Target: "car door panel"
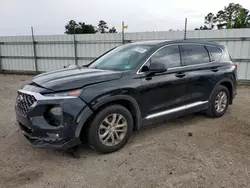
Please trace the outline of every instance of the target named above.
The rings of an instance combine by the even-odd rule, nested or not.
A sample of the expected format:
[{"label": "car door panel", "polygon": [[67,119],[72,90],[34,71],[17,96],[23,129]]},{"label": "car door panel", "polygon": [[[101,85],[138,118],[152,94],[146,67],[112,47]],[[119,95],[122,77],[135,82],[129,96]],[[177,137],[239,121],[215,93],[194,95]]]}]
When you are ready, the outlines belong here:
[{"label": "car door panel", "polygon": [[189,102],[189,98],[187,94],[189,79],[186,70],[190,70],[187,68],[182,66],[182,60],[179,45],[170,45],[172,46],[163,47],[159,49],[155,53],[148,61],[146,64],[150,69],[150,64],[156,62],[160,62],[165,64],[167,68],[167,71],[163,73],[158,73],[151,75],[146,72],[141,75],[142,86],[141,93],[141,99],[142,113],[143,122],[151,124],[150,121],[154,123],[158,120],[162,120],[177,117],[182,115],[186,108],[186,105],[190,105]]},{"label": "car door panel", "polygon": [[[161,114],[162,112],[173,109],[181,105],[185,104],[185,97],[187,86],[185,83],[187,83],[185,72],[179,71],[179,67],[181,71],[181,62],[180,49],[178,45],[172,45],[170,46],[164,46],[155,51],[148,61],[145,66],[147,71],[141,74],[142,87],[141,92],[141,105],[143,110],[142,117],[146,119],[151,119],[153,114],[161,113],[158,116],[166,116],[169,114]],[[161,73],[147,74],[151,72],[150,71],[151,64],[159,62],[162,63],[167,67],[167,71]]]},{"label": "car door panel", "polygon": [[185,95],[187,88],[186,83],[188,82],[186,78],[185,77],[181,78],[176,77],[175,72],[171,71],[170,73],[170,70],[167,74],[163,74],[155,75],[149,78],[147,76],[143,76],[142,79],[142,86],[143,88],[141,93],[144,100],[142,101],[150,101],[150,103],[145,103],[143,108],[147,109],[145,115],[146,115],[166,110],[167,109],[174,108],[185,103]]},{"label": "car door panel", "polygon": [[[186,95],[188,79],[184,77],[180,78],[176,77],[176,71],[168,71],[168,73],[163,74],[155,75],[149,78],[146,75],[142,76],[142,80],[141,101],[143,102],[141,105],[144,110],[142,116],[144,120],[144,124],[152,124],[149,122],[154,121],[156,123],[157,119],[161,121],[161,120],[175,117],[182,115],[182,110],[176,111],[170,111],[172,110],[185,105],[187,101]],[[157,117],[151,118],[150,115],[165,112],[167,113],[163,115],[158,115]]]},{"label": "car door panel", "polygon": [[192,69],[186,72],[186,74],[189,79],[188,87],[187,92],[188,103],[192,104],[200,101],[205,103],[201,105],[195,106],[197,107],[187,108],[187,109],[185,113],[192,113],[198,111],[204,110],[208,108],[208,104],[210,96],[215,86],[219,81],[220,80],[224,78],[224,72],[225,72],[224,68],[220,66],[222,65],[216,66],[217,71],[213,71],[214,67],[214,63],[212,63],[205,65],[201,65],[197,67],[193,67]]},{"label": "car door panel", "polygon": [[217,82],[214,76],[215,72],[216,74],[217,68],[210,60],[209,54],[205,46],[201,45],[190,44],[186,44],[181,46],[181,51],[184,61],[184,65],[186,68],[186,74],[189,80],[187,92],[187,98],[189,99],[189,103],[193,103],[201,101],[208,101],[211,92],[213,88],[213,85]]},{"label": "car door panel", "polygon": [[216,82],[216,80],[214,77],[214,73],[215,72],[211,71],[211,65],[201,65],[197,67],[194,67],[186,73],[189,80],[187,94],[190,100],[189,101],[190,103],[198,101],[207,101],[213,88],[213,86]]}]

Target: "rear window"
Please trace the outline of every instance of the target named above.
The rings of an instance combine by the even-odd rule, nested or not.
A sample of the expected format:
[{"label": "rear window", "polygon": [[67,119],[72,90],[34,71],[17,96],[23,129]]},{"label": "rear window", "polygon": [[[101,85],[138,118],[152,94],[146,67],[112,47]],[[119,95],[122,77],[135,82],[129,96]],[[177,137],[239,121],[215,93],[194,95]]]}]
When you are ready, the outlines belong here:
[{"label": "rear window", "polygon": [[208,50],[210,54],[211,61],[217,61],[221,59],[222,53],[221,49],[217,47],[213,46],[206,46],[206,47]]},{"label": "rear window", "polygon": [[183,56],[185,65],[194,65],[198,64],[207,63],[209,62],[209,55],[207,49],[202,45],[197,45],[193,44],[195,45],[182,45],[183,52]]}]

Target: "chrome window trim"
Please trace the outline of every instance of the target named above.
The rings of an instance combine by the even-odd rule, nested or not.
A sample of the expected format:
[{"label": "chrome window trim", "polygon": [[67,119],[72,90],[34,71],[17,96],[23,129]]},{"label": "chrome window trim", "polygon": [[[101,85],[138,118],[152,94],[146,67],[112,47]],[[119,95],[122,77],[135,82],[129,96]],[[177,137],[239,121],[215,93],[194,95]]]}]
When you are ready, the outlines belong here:
[{"label": "chrome window trim", "polygon": [[[211,64],[219,61],[223,58],[224,54],[223,52],[225,52],[221,48],[215,45],[209,44],[192,43],[177,43],[179,44],[175,43],[177,44],[168,44],[164,46],[163,46],[158,49],[148,57],[146,61],[142,64],[136,73],[137,74],[142,74],[145,72],[140,72],[140,71],[142,68],[148,61],[152,56],[160,50],[166,47],[175,45],[180,46],[178,45],[183,45],[188,44],[188,45],[192,44],[190,45],[195,45],[210,46],[219,48],[222,52],[222,55],[220,59],[206,63],[202,63],[194,65],[189,65],[177,67],[167,69],[170,70],[177,70],[182,68],[193,67],[201,65]],[[210,54],[209,55],[210,57]]]},{"label": "chrome window trim", "polygon": [[163,111],[148,115],[147,117],[146,115],[146,119],[150,119],[165,115],[180,111],[188,109],[194,107],[204,104],[208,103],[208,101],[200,101],[196,102],[189,104],[178,107],[171,109]]}]

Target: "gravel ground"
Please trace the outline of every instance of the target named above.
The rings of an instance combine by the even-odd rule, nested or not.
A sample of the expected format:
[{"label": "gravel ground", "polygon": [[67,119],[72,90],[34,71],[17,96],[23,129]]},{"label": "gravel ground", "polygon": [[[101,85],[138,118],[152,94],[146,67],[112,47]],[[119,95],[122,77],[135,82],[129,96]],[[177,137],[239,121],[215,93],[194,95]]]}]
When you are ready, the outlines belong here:
[{"label": "gravel ground", "polygon": [[[29,76],[7,75],[8,76],[0,75],[0,187],[26,187],[30,188],[49,187],[106,187],[110,188],[123,187],[129,188],[134,187],[185,187],[189,188],[202,187],[218,187],[222,188],[235,187],[250,187],[250,87],[239,87],[237,96],[234,103],[223,117],[218,119],[211,119],[201,114],[189,115],[166,123],[161,125],[155,125],[135,133],[133,135],[128,144],[118,152],[106,155],[96,153],[85,145],[81,146],[78,152],[80,158],[73,158],[70,154],[51,150],[33,148],[19,132],[15,125],[14,102],[15,104],[16,91],[20,86],[30,80]],[[192,132],[192,136],[188,134]]]}]

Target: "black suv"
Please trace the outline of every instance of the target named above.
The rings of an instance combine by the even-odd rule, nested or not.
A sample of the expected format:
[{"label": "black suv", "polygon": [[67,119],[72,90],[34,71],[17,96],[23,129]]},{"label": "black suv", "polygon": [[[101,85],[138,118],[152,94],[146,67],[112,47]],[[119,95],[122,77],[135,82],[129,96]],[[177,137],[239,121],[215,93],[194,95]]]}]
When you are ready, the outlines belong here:
[{"label": "black suv", "polygon": [[209,116],[217,118],[224,114],[236,95],[236,71],[237,67],[231,60],[226,47],[214,42],[182,40],[178,41],[151,41],[131,43],[117,47],[107,52],[85,67],[73,67],[42,74],[37,76],[28,84],[18,91],[18,96],[16,102],[16,115],[18,126],[25,137],[34,145],[40,147],[48,147],[68,149],[87,139],[91,147],[100,152],[107,153],[116,151],[125,145],[134,130],[138,130],[147,125],[198,111],[205,111]]}]

